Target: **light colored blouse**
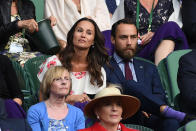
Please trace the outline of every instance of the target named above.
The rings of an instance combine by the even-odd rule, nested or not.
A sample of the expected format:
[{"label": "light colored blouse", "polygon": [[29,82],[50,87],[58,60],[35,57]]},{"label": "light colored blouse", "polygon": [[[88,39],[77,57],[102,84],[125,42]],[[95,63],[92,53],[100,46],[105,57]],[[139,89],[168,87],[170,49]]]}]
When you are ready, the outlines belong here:
[{"label": "light colored blouse", "polygon": [[105,0],[80,0],[81,9],[81,13],[79,13],[77,7],[73,1],[71,0],[45,0],[45,17],[47,18],[51,16],[52,15],[56,17],[57,21],[57,25],[53,27],[53,29],[57,38],[57,39],[67,41],[66,36],[67,38],[67,34],[70,29],[76,21],[83,17],[90,16],[98,25],[101,31],[108,30],[110,30],[111,29],[110,18],[109,12],[105,2]]},{"label": "light colored blouse", "polygon": [[[70,76],[72,80],[72,89],[71,94],[83,94],[83,93],[87,94],[91,94],[91,95],[95,94],[101,90],[106,87],[106,73],[103,67],[101,68],[103,83],[104,84],[100,87],[99,88],[97,84],[93,85],[90,83],[90,75],[88,71],[76,72],[70,72]],[[41,83],[42,80],[44,75],[48,69],[52,66],[62,66],[62,65],[60,61],[56,55],[54,55],[46,59],[46,61],[41,65],[40,66],[40,70],[37,76]]]}]

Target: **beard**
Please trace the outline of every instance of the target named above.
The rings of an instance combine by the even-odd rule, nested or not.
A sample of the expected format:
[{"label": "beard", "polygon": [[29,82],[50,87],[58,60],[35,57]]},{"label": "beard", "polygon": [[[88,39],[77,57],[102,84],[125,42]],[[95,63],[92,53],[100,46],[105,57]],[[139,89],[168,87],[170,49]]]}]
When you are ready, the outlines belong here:
[{"label": "beard", "polygon": [[138,47],[134,48],[130,47],[127,47],[123,49],[117,48],[115,48],[116,53],[120,56],[123,60],[128,61],[133,58],[136,52],[137,48]]}]

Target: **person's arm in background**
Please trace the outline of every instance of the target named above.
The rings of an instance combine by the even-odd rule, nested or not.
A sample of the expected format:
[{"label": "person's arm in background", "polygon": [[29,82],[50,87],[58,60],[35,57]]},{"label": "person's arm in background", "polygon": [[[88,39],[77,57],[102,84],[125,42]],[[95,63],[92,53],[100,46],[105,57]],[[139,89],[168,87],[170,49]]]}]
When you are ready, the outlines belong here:
[{"label": "person's arm in background", "polygon": [[6,24],[3,23],[3,14],[4,16],[3,11],[2,13],[0,9],[0,38],[1,42],[0,40],[0,45],[5,45],[7,42],[10,36],[15,34],[20,31],[22,30],[18,27],[18,21],[11,22]]},{"label": "person's arm in background", "polygon": [[86,128],[85,127],[85,118],[83,113],[80,109],[77,113],[76,127],[77,130],[82,129]]},{"label": "person's arm in background", "polygon": [[12,65],[12,63],[7,56],[2,56],[1,59],[3,59],[4,65],[4,76],[8,90],[10,94],[10,96],[12,96],[13,101],[14,101],[20,105],[22,105],[23,95],[19,86],[18,79],[16,75],[16,73]]},{"label": "person's arm in background", "polygon": [[40,108],[42,107],[40,106],[35,105],[31,107],[30,108],[27,113],[27,120],[29,124],[32,129],[32,131],[41,131],[41,123],[43,120],[41,122],[40,117],[42,115],[40,111],[41,109],[42,111],[44,107]]},{"label": "person's arm in background", "polygon": [[[51,16],[54,17],[55,15],[55,22],[53,22],[55,26],[56,25],[57,26],[53,27],[53,31],[54,31],[58,41],[61,48],[64,48],[65,47],[67,43],[66,42],[66,35],[62,35],[64,36],[60,35],[63,34],[63,31],[61,30],[65,29],[63,30],[67,29],[64,24],[67,24],[63,22],[64,20],[64,18],[63,13],[64,15],[63,4],[65,3],[58,3],[62,1],[54,1],[48,0],[46,1],[45,2],[45,6],[44,17],[47,18],[51,18]],[[59,18],[57,17],[61,16],[61,17],[60,21]],[[58,9],[59,4],[60,6]],[[51,20],[51,25],[52,23],[52,22]]]}]

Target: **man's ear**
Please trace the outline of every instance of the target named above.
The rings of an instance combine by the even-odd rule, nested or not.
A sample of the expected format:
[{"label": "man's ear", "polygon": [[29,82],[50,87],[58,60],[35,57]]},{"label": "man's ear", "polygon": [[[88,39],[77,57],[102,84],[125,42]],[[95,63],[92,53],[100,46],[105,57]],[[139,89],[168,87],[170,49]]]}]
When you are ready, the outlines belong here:
[{"label": "man's ear", "polygon": [[112,35],[111,37],[111,41],[114,46],[115,44],[115,39]]}]

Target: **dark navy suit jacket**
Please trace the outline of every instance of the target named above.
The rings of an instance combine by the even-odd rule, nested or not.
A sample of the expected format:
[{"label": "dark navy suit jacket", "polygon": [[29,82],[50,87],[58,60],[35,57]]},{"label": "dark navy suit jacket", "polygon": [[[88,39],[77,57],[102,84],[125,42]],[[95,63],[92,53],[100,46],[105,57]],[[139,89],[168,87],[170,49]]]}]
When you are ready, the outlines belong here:
[{"label": "dark navy suit jacket", "polygon": [[115,83],[117,84],[121,84],[123,88],[123,93],[126,94],[135,96],[139,98],[141,102],[141,109],[145,111],[156,115],[160,115],[160,107],[161,105],[165,105],[166,103],[165,93],[162,87],[159,75],[156,66],[148,62],[143,61],[135,58],[133,59],[133,63],[137,79],[137,82],[133,80],[126,80],[122,72],[114,58],[111,58],[110,63],[110,65],[113,67],[105,66],[105,69],[107,77],[107,82]]}]

